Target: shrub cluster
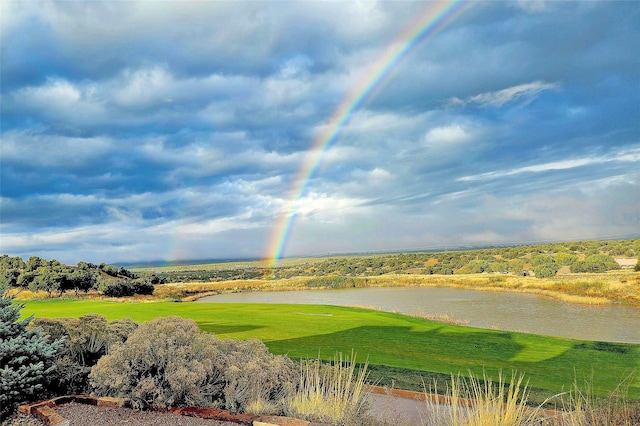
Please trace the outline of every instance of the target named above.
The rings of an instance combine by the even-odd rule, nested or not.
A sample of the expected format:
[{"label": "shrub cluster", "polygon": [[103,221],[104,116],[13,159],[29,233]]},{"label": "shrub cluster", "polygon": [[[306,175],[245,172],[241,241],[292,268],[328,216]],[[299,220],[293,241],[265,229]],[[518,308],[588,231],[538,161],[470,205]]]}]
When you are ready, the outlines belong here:
[{"label": "shrub cluster", "polygon": [[39,319],[30,324],[31,318],[19,320],[21,305],[11,303],[13,299],[0,297],[0,420],[19,404],[38,398],[67,394],[96,393],[130,398],[135,407],[168,407],[190,405],[225,408],[237,412],[279,414],[284,411],[284,401],[287,391],[297,386],[298,376],[294,363],[288,357],[272,355],[261,341],[254,339],[246,341],[222,340],[211,334],[200,331],[195,321],[175,317],[159,318],[140,326],[129,319],[108,321],[100,315],[90,314],[75,318]]},{"label": "shrub cluster", "polygon": [[222,407],[236,411],[244,411],[252,404],[274,400],[296,381],[294,362],[285,357],[272,355],[263,343],[257,340],[242,341],[222,340],[209,333],[201,332],[194,321],[175,317],[157,319],[142,325],[130,335],[126,342],[113,348],[112,352],[99,360],[89,376],[94,389],[98,394],[129,397],[133,405],[140,408],[149,406],[164,407],[187,405]]},{"label": "shrub cluster", "polygon": [[583,260],[578,260],[571,265],[571,272],[585,272],[587,273],[602,272],[609,270],[621,269],[619,265],[611,256],[600,254],[595,254],[587,257]]},{"label": "shrub cluster", "polygon": [[125,269],[103,264],[97,265],[80,261],[75,267],[62,264],[56,260],[47,261],[47,260],[33,255],[25,262],[19,257],[11,257],[3,254],[0,258],[0,286],[29,288],[32,292],[45,291],[51,298],[53,294],[61,295],[72,290],[78,295],[80,291],[87,292],[92,289],[96,289],[105,295],[114,297],[129,296],[136,294],[148,295],[153,293],[154,285],[162,282],[161,278],[151,274],[141,276]]},{"label": "shrub cluster", "polygon": [[123,343],[132,331],[138,327],[137,323],[127,318],[108,322],[105,317],[95,314],[89,314],[76,318],[35,319],[32,324],[39,329],[48,341],[61,341],[62,345],[55,358],[55,369],[51,375],[53,379],[49,389],[54,394],[81,394],[90,392],[88,377],[92,367],[96,364],[101,357],[109,353],[111,348],[117,343]]},{"label": "shrub cluster", "polygon": [[123,297],[132,296],[136,294],[147,295],[153,294],[154,289],[153,285],[145,282],[126,280],[103,280],[97,289],[102,292],[103,295],[110,297]]},{"label": "shrub cluster", "polygon": [[534,257],[533,261],[534,269],[535,276],[539,278],[545,278],[555,276],[560,267],[556,261],[555,258],[549,255],[539,255]]},{"label": "shrub cluster", "polygon": [[331,288],[352,288],[356,287],[356,283],[354,279],[342,276],[332,275],[334,276],[318,277],[314,277],[305,284],[310,287]]}]

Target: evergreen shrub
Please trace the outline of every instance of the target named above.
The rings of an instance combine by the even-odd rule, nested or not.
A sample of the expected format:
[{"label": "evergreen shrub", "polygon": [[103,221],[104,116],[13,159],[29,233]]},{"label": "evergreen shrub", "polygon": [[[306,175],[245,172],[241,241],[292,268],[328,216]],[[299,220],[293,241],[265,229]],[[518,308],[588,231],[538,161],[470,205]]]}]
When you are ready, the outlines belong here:
[{"label": "evergreen shrub", "polygon": [[61,348],[61,342],[57,340],[49,341],[41,335],[40,330],[27,328],[33,318],[33,316],[20,320],[20,312],[24,305],[13,303],[13,298],[5,296],[5,289],[0,289],[0,419],[11,413],[19,404],[40,398],[45,390],[50,375],[55,368],[54,363],[57,351]]}]

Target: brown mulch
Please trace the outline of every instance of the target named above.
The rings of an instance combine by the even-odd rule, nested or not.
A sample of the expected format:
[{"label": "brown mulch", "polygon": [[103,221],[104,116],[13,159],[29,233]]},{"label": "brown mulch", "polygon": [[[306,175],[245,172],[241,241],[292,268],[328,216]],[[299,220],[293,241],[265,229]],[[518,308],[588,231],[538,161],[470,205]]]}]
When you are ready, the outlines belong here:
[{"label": "brown mulch", "polygon": [[71,425],[78,426],[119,426],[123,425],[132,426],[154,426],[158,425],[177,426],[237,426],[235,423],[212,420],[161,412],[136,410],[128,408],[104,407],[98,407],[85,404],[74,403],[70,403],[56,407],[56,411],[63,417],[69,420]]}]

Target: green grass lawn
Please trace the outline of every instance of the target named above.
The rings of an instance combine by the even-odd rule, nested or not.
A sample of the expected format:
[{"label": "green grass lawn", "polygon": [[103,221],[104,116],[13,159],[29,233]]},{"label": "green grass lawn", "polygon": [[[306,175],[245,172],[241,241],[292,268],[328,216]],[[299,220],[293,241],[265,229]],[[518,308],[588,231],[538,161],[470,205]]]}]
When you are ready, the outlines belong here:
[{"label": "green grass lawn", "polygon": [[532,387],[553,392],[568,390],[577,379],[578,385],[588,381],[596,394],[603,395],[613,390],[631,374],[636,373],[629,383],[629,398],[640,399],[640,345],[603,343],[448,325],[403,315],[356,308],[317,305],[225,304],[155,302],[149,303],[122,303],[99,301],[56,299],[28,301],[22,312],[23,316],[34,314],[38,317],[76,317],[89,313],[102,314],[109,320],[126,317],[142,322],[161,316],[175,315],[195,320],[203,330],[213,332],[220,337],[238,339],[257,338],[263,340],[272,352],[296,357],[332,359],[336,352],[350,353],[355,350],[359,362],[368,358],[370,363],[413,370],[450,374],[470,372],[482,376],[483,371],[496,379],[500,371],[510,378],[512,369],[525,373]]}]

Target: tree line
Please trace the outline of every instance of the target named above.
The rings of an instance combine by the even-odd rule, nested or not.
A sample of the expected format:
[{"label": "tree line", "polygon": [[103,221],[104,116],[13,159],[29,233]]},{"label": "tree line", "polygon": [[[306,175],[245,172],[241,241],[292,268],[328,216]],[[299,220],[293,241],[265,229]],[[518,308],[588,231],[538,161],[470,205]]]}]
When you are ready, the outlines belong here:
[{"label": "tree line", "polygon": [[113,297],[131,296],[135,294],[153,294],[154,285],[163,282],[160,278],[152,274],[137,274],[124,268],[120,268],[102,263],[98,265],[81,261],[75,266],[65,265],[56,260],[48,260],[32,255],[26,262],[20,257],[11,257],[5,254],[0,257],[0,288],[17,287],[31,290],[33,292],[45,291],[51,298],[54,294],[59,295],[71,290],[77,295],[81,292],[87,293],[93,289],[106,296]]},{"label": "tree line", "polygon": [[392,273],[401,274],[439,275],[494,273],[521,275],[534,275],[540,278],[555,276],[562,267],[568,267],[570,272],[577,273],[588,272],[592,273],[620,269],[620,265],[616,262],[614,256],[627,257],[636,257],[640,248],[638,240],[621,240],[619,241],[591,241],[554,243],[470,250],[406,253],[382,255],[334,257],[320,260],[314,259],[291,266],[283,267],[275,271],[275,276],[281,278],[306,275],[311,276],[339,275],[344,276],[374,276]]},{"label": "tree line", "polygon": [[[56,260],[50,261],[33,255],[25,262],[21,257],[11,257],[5,254],[0,257],[0,286],[27,288],[32,291],[45,291],[50,296],[73,290],[77,294],[94,289],[106,296],[117,297],[139,294],[153,294],[153,285],[169,282],[206,282],[253,279],[279,279],[303,276],[324,277],[363,277],[390,274],[447,275],[493,273],[519,275],[533,275],[539,278],[554,277],[563,266],[573,273],[594,273],[620,269],[615,257],[637,257],[640,252],[640,240],[613,240],[603,241],[587,241],[552,243],[481,249],[432,252],[414,252],[381,255],[345,256],[302,259],[289,265],[269,268],[248,264],[226,268],[180,269],[138,273],[111,265],[80,262],[75,266],[64,265]],[[635,268],[640,271],[640,260]]]}]

